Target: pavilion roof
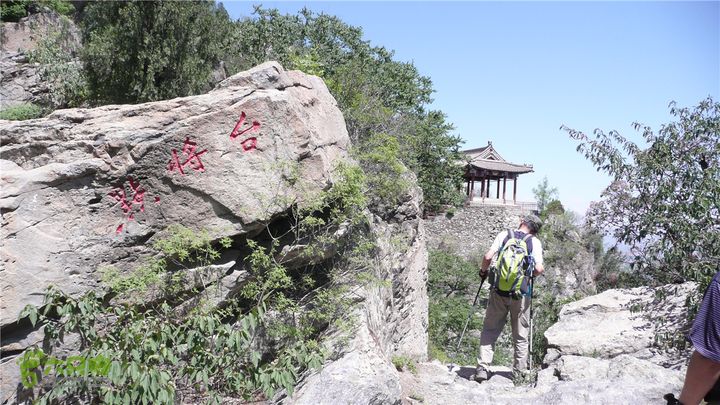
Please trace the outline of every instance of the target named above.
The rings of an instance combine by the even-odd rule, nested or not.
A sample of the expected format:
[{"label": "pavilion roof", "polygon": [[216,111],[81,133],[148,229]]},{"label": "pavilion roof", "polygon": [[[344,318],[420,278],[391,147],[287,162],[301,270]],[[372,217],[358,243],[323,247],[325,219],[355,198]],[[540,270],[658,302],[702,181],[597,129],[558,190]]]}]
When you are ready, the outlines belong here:
[{"label": "pavilion roof", "polygon": [[514,173],[519,173],[517,174],[532,172],[533,168],[532,165],[518,164],[507,162],[493,147],[491,142],[488,142],[488,145],[483,147],[466,150],[462,152],[466,157],[469,164],[479,169],[483,169],[491,171],[496,171]]}]

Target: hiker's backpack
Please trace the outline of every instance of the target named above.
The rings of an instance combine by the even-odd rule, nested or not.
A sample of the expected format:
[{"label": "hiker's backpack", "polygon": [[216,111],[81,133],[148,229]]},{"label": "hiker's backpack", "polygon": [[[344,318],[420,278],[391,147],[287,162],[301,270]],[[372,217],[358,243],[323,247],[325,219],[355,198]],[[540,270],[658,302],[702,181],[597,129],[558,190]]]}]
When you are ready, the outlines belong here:
[{"label": "hiker's backpack", "polygon": [[532,271],[533,260],[531,255],[532,247],[531,242],[532,234],[527,234],[522,237],[518,238],[512,230],[508,229],[508,234],[498,254],[498,258],[496,265],[495,273],[492,280],[494,289],[501,295],[517,298],[528,293],[529,289],[529,281]]}]

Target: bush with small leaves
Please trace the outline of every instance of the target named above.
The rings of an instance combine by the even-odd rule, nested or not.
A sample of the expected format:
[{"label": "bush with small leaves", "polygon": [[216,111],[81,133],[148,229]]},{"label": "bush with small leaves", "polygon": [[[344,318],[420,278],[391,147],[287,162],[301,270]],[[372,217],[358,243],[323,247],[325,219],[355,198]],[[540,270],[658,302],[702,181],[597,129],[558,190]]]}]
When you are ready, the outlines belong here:
[{"label": "bush with small leaves", "polygon": [[41,107],[34,104],[26,104],[20,104],[13,106],[7,107],[0,111],[0,119],[7,120],[21,121],[26,120],[40,118],[44,115],[44,111]]}]

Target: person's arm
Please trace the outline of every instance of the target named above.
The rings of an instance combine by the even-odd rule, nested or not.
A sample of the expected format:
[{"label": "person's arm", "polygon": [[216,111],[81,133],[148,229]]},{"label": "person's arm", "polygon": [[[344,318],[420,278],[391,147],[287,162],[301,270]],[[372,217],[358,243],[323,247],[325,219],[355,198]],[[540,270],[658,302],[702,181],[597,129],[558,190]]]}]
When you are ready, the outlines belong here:
[{"label": "person's arm", "polygon": [[533,272],[533,277],[540,276],[544,271],[544,266],[543,249],[542,242],[536,237],[534,237],[533,244],[533,251],[532,253],[535,265]]},{"label": "person's arm", "polygon": [[533,272],[533,277],[536,277],[541,275],[544,271],[544,266],[541,264],[537,264],[536,262],[535,268]]},{"label": "person's arm", "polygon": [[480,275],[481,277],[485,277],[487,274],[487,272],[493,258],[497,251],[492,248],[490,248],[486,253],[483,258],[482,265],[481,264]]},{"label": "person's arm", "polygon": [[697,405],[713,386],[720,376],[720,319],[717,315],[720,311],[720,273],[718,271],[708,286],[688,337],[695,349],[689,363],[683,388],[679,400],[686,405]]},{"label": "person's arm", "polygon": [[494,256],[500,249],[502,245],[507,232],[503,231],[498,234],[493,242],[491,246],[483,257],[482,263],[479,272],[480,277],[483,278],[487,276],[488,269],[491,263]]},{"label": "person's arm", "polygon": [[683,405],[694,405],[699,404],[701,400],[713,386],[720,377],[720,363],[716,362],[705,357],[697,351],[694,351],[687,370],[684,385],[679,400]]}]

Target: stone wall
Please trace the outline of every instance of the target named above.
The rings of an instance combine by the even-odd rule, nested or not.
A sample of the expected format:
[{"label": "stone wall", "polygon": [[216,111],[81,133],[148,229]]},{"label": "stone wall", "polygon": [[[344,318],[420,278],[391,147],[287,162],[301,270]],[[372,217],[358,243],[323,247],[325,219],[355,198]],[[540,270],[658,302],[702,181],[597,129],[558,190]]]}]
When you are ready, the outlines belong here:
[{"label": "stone wall", "polygon": [[519,224],[520,218],[530,212],[519,207],[511,206],[478,206],[474,205],[460,209],[452,216],[437,216],[426,221],[426,228],[429,248],[436,248],[441,244],[452,246],[457,253],[467,258],[477,255],[482,255],[489,247],[497,233],[508,228],[516,228]]}]

